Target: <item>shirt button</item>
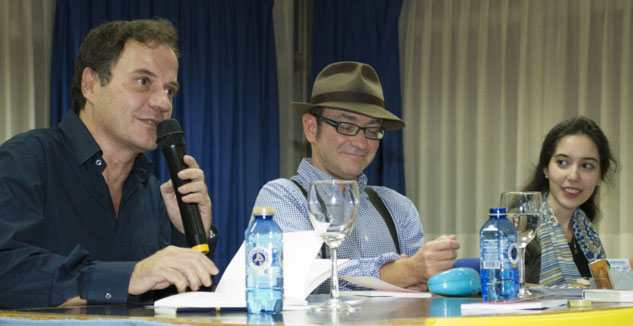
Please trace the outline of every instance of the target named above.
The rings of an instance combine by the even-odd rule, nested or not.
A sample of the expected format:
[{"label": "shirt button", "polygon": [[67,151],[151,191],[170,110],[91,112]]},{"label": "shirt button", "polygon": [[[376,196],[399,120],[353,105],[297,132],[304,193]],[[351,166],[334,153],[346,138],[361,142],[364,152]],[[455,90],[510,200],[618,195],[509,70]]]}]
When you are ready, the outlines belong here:
[{"label": "shirt button", "polygon": [[101,166],[102,164],[102,160],[101,159],[97,159],[95,163],[97,166]]},{"label": "shirt button", "polygon": [[106,300],[110,300],[112,297],[113,296],[109,293],[106,293],[105,296]]}]

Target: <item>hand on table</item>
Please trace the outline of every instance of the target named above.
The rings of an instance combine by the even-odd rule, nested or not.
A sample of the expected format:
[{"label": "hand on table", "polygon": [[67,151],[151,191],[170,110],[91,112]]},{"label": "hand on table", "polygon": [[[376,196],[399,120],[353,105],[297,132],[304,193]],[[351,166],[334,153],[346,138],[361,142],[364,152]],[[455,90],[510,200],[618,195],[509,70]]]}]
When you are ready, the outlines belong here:
[{"label": "hand on table", "polygon": [[212,261],[200,252],[192,249],[169,246],[157,252],[151,256],[137,263],[130,278],[128,293],[132,295],[139,295],[151,290],[158,290],[166,288],[171,285],[175,285],[179,292],[184,292],[188,286],[191,290],[198,290],[201,285],[210,286],[212,282],[211,275],[216,275],[219,271]]}]

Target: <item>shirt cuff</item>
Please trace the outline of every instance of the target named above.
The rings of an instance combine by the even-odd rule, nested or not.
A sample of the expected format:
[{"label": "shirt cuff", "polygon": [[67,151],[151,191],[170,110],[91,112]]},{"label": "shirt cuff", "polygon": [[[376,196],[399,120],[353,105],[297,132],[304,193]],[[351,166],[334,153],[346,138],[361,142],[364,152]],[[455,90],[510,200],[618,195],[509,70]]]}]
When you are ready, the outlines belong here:
[{"label": "shirt cuff", "polygon": [[128,298],[128,292],[130,279],[136,262],[96,262],[83,270],[80,282],[80,297],[87,300],[89,304],[112,303],[126,303]]},{"label": "shirt cuff", "polygon": [[390,252],[392,253],[388,253],[382,254],[375,258],[372,263],[373,263],[372,274],[369,276],[373,276],[379,279],[380,279],[380,273],[379,271],[382,266],[386,264],[394,261],[400,258],[400,257],[401,256],[394,252]]}]

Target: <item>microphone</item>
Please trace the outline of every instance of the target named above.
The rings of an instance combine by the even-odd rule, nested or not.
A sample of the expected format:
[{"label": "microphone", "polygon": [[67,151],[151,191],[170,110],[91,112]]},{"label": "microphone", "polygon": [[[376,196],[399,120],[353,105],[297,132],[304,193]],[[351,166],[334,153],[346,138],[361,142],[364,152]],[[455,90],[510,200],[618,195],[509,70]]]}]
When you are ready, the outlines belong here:
[{"label": "microphone", "polygon": [[173,119],[169,119],[160,122],[157,126],[157,143],[165,158],[174,188],[186,236],[187,244],[194,249],[206,254],[209,250],[208,243],[197,204],[191,203],[186,203],[182,201],[182,194],[178,192],[178,188],[183,185],[190,182],[192,180],[182,180],[177,176],[178,172],[187,168],[183,160],[185,153],[185,137],[181,127],[178,121]]}]

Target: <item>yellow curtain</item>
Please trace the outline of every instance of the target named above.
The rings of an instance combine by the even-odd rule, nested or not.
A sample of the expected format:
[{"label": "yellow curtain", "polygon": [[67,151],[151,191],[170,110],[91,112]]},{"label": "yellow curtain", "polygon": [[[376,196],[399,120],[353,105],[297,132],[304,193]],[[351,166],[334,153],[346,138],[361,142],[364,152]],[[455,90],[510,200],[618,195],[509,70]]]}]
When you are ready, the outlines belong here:
[{"label": "yellow curtain", "polygon": [[50,82],[50,65],[52,32],[54,15],[55,1],[43,0],[0,0],[0,144],[15,134],[35,128],[47,127],[49,122]]}]

